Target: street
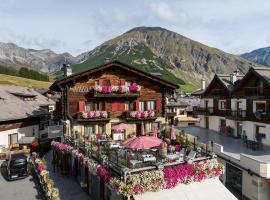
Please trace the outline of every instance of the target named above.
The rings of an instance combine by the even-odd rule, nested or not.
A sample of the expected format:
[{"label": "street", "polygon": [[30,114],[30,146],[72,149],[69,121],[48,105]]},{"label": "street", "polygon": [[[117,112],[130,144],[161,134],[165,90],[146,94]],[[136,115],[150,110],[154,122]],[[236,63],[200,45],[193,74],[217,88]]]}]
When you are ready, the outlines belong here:
[{"label": "street", "polygon": [[39,195],[38,191],[31,175],[26,178],[18,180],[12,181],[7,181],[5,178],[5,173],[6,171],[4,167],[1,167],[0,182],[0,199],[3,200],[32,200],[41,199],[42,195]]}]

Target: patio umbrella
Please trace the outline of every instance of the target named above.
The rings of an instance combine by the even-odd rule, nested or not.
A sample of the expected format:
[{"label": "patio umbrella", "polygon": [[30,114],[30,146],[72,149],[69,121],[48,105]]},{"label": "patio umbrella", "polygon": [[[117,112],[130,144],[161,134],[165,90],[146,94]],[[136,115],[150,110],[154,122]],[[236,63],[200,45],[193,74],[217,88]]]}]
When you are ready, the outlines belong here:
[{"label": "patio umbrella", "polygon": [[152,130],[153,136],[153,137],[157,137],[157,128],[153,126]]},{"label": "patio umbrella", "polygon": [[172,124],[171,128],[170,139],[172,140],[176,140],[176,132],[174,127]]},{"label": "patio umbrella", "polygon": [[144,123],[142,123],[141,126],[141,136],[145,136]]},{"label": "patio umbrella", "polygon": [[112,127],[112,130],[116,132],[120,131],[121,132],[129,128],[129,125],[122,123],[119,124]]},{"label": "patio umbrella", "polygon": [[135,138],[137,137],[135,136],[134,136],[130,138],[125,140],[123,143],[123,145],[127,144],[128,143],[134,139]]},{"label": "patio umbrella", "polygon": [[129,141],[125,141],[123,144],[125,148],[136,149],[148,149],[154,147],[159,147],[162,142],[162,140],[156,137],[150,136],[141,136],[139,137],[134,137],[127,140]]}]

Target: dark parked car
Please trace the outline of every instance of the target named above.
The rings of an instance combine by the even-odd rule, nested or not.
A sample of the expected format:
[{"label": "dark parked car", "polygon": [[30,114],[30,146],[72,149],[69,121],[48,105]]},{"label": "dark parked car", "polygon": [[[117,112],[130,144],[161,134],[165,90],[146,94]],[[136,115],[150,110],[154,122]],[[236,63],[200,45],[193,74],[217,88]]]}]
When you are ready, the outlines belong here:
[{"label": "dark parked car", "polygon": [[7,161],[7,179],[10,180],[14,180],[23,178],[28,176],[28,167],[27,156],[26,156],[23,154],[11,154],[8,160]]}]

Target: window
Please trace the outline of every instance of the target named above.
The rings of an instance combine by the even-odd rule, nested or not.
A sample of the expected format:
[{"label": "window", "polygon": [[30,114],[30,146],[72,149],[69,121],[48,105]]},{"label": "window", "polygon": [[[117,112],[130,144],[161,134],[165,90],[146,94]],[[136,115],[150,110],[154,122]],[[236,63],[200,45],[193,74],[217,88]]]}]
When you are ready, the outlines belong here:
[{"label": "window", "polygon": [[205,100],[205,108],[208,108],[209,102],[208,100]]},{"label": "window", "polygon": [[99,124],[98,127],[98,133],[105,133],[106,131],[106,125],[104,124]]},{"label": "window", "polygon": [[99,85],[99,80],[96,80],[95,83],[96,86]]},{"label": "window", "polygon": [[129,101],[125,101],[124,104],[124,109],[125,111],[129,111],[130,109],[130,102]]},{"label": "window", "polygon": [[255,112],[266,113],[266,103],[264,102],[256,102],[255,105]]},{"label": "window", "polygon": [[152,132],[153,124],[151,123],[148,124],[148,128],[147,132]]},{"label": "window", "polygon": [[219,110],[226,110],[226,101],[224,100],[220,100],[219,103]]},{"label": "window", "polygon": [[10,134],[9,137],[9,145],[15,144],[18,143],[18,133],[13,133],[15,134]]},{"label": "window", "polygon": [[144,111],[145,109],[145,102],[141,101],[140,103],[139,101],[139,111]]},{"label": "window", "polygon": [[85,135],[89,136],[95,134],[95,132],[94,125],[85,125]]},{"label": "window", "polygon": [[105,86],[110,86],[111,84],[110,85],[110,80],[103,80],[102,85]]},{"label": "window", "polygon": [[97,110],[102,111],[106,110],[105,109],[105,103],[103,102],[98,102],[97,105]]},{"label": "window", "polygon": [[129,81],[126,81],[125,84],[127,86],[129,86],[133,84]]},{"label": "window", "polygon": [[148,101],[147,104],[147,110],[155,110],[155,101]]},{"label": "window", "polygon": [[95,110],[95,107],[93,102],[86,102],[85,105],[85,111],[91,111]]}]

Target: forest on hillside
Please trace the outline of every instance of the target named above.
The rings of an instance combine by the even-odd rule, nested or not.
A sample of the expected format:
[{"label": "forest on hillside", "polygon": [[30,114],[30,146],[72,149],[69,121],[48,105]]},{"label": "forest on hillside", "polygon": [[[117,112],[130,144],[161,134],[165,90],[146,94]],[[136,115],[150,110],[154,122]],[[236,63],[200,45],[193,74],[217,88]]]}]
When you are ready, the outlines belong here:
[{"label": "forest on hillside", "polygon": [[9,67],[1,66],[0,67],[0,74],[4,74],[13,76],[17,76],[30,79],[41,81],[49,81],[49,76],[47,74],[41,73],[35,70],[30,69],[25,67],[23,67],[18,70]]}]

